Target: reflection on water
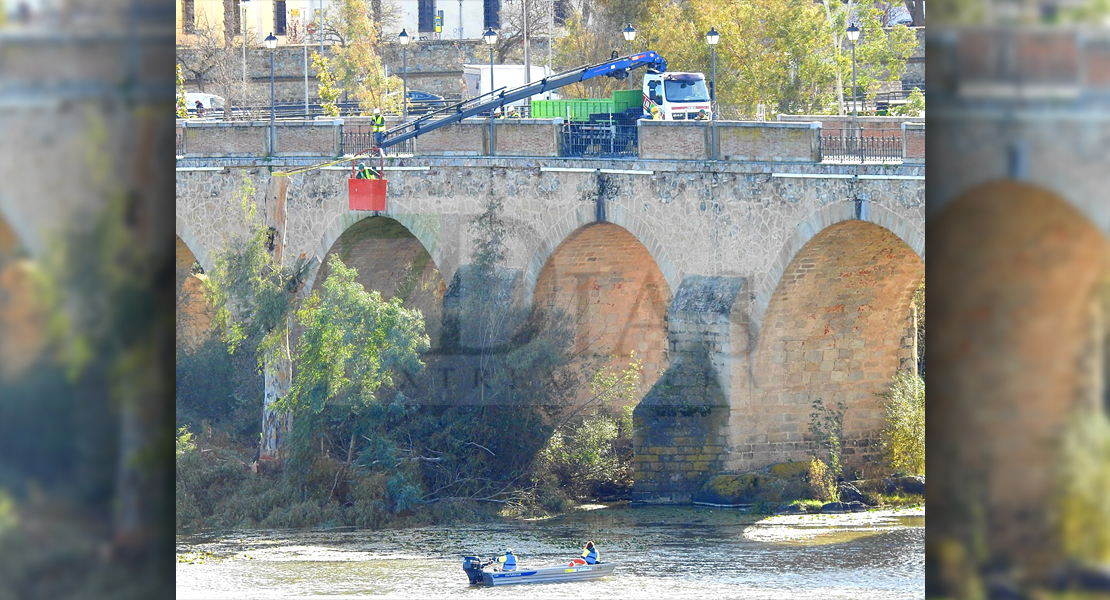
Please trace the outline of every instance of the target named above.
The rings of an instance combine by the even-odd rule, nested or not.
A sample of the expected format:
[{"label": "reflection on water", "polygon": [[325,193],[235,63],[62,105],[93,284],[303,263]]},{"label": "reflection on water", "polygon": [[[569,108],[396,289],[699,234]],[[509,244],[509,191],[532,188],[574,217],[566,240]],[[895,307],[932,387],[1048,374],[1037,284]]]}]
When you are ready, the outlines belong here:
[{"label": "reflection on water", "polygon": [[[255,531],[178,537],[177,578],[177,598],[259,598],[285,596],[436,598],[440,597],[555,598],[780,598],[819,599],[924,598],[924,517],[868,513],[854,515],[783,517],[753,523],[754,519],[731,511],[689,507],[613,508],[570,514],[552,520],[399,530]],[[597,581],[494,588],[469,587],[461,566],[463,555],[490,556],[512,546],[524,568],[546,566],[570,561],[587,538],[597,541],[603,560],[620,563],[614,575]]]}]

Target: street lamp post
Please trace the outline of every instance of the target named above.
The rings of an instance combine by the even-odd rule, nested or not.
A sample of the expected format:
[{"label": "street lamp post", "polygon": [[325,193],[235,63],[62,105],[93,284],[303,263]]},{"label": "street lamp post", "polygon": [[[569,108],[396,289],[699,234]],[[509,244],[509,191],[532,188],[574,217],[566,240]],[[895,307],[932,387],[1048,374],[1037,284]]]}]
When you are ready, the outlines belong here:
[{"label": "street lamp post", "polygon": [[852,71],[853,75],[852,82],[853,112],[853,127],[858,116],[856,101],[856,65],[855,52],[856,42],[859,38],[860,32],[859,28],[853,23],[848,27],[847,32],[848,39],[852,42]]},{"label": "street lamp post", "polygon": [[397,38],[402,47],[403,59],[403,95],[402,99],[403,103],[403,117],[402,122],[407,122],[407,45],[410,41],[410,37],[404,28],[402,31]]},{"label": "street lamp post", "polygon": [[[632,43],[636,36],[636,31],[629,22],[623,31],[623,35],[628,44],[628,51],[629,57],[632,53]],[[633,90],[633,84],[630,71],[629,76],[629,90]]]},{"label": "street lamp post", "polygon": [[[491,99],[493,98],[494,86],[494,47],[497,41],[497,33],[490,27],[483,35],[484,40],[490,48],[490,79]],[[489,152],[490,157],[494,155],[494,125],[493,112],[492,109],[490,113]]]},{"label": "street lamp post", "polygon": [[306,120],[311,118],[309,103],[308,63],[308,55],[307,51],[308,39],[307,25],[310,21],[311,9],[310,2],[306,0],[303,5],[302,28],[304,63],[304,87],[305,109],[305,116]]},{"label": "street lamp post", "polygon": [[271,92],[270,102],[271,106],[270,125],[270,155],[273,156],[275,145],[275,104],[274,81],[274,50],[276,49],[277,39],[272,32],[264,39],[266,48],[270,50]]},{"label": "street lamp post", "polygon": [[717,113],[717,106],[715,100],[715,47],[719,41],[719,33],[715,31],[715,27],[712,27],[706,35],[706,40],[711,49],[711,70],[710,99],[711,105],[710,109],[711,117],[711,155],[713,161],[717,159],[716,129]]},{"label": "street lamp post", "polygon": [[250,0],[240,0],[241,14],[242,44],[242,76],[243,94],[246,94],[246,77],[247,73],[246,50],[246,39],[247,39],[245,18],[246,20],[246,10]]}]

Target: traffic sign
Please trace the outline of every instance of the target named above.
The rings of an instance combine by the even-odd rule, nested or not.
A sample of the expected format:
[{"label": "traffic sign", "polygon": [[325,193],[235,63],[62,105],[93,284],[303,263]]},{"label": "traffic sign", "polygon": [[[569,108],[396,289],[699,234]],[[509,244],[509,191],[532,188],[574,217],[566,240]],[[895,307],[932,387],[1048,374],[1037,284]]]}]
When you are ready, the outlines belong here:
[{"label": "traffic sign", "polygon": [[307,24],[306,29],[309,34],[315,34],[318,28],[316,24],[316,23],[311,22]]}]

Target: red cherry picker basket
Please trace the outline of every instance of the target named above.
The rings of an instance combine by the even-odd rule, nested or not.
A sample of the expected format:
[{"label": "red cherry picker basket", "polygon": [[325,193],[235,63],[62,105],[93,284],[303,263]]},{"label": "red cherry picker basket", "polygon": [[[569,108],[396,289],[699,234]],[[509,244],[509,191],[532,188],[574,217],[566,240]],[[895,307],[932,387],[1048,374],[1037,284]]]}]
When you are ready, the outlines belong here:
[{"label": "red cherry picker basket", "polygon": [[[379,148],[374,147],[353,156],[351,160],[351,176],[348,182],[349,202],[349,209],[363,211],[385,211],[386,204],[387,181],[384,177],[384,151]],[[375,173],[371,170],[371,178],[360,178],[357,170],[358,156],[365,153],[377,154],[379,159],[379,167]]]}]

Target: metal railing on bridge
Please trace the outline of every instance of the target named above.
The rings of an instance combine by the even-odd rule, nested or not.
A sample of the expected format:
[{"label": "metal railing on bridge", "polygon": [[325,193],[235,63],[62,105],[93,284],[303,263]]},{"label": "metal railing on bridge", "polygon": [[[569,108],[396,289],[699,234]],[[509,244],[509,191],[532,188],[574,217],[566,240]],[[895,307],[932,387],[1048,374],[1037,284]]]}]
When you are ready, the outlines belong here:
[{"label": "metal railing on bridge", "polygon": [[828,129],[820,136],[820,154],[822,162],[867,163],[890,163],[902,161],[903,141],[901,136],[868,135],[857,129]]},{"label": "metal railing on bridge", "polygon": [[602,123],[568,123],[563,126],[560,142],[559,155],[565,157],[622,157],[633,158],[638,157],[638,127],[634,124],[620,124],[615,122],[610,124]]},{"label": "metal railing on bridge", "polygon": [[[342,155],[358,153],[375,146],[375,139],[372,130],[360,128],[353,131],[344,131],[341,135],[340,151]],[[385,154],[387,156],[413,155],[415,137],[387,148]]]}]

